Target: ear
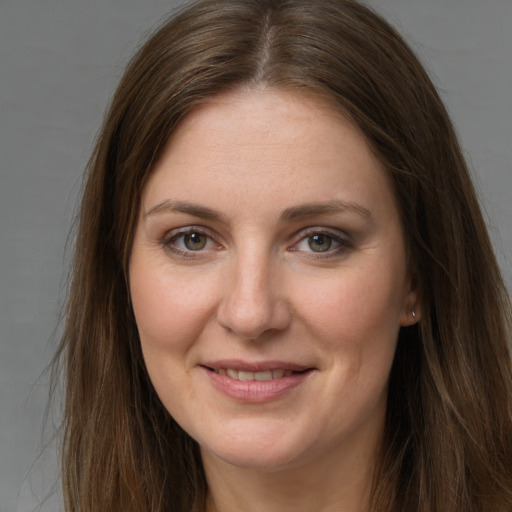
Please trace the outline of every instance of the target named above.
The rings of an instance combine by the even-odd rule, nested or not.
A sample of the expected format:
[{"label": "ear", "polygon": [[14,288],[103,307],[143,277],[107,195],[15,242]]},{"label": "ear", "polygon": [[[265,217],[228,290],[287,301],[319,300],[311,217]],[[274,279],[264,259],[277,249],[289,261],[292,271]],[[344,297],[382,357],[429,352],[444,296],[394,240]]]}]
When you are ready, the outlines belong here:
[{"label": "ear", "polygon": [[415,272],[411,272],[405,286],[400,319],[400,326],[408,326],[413,325],[419,322],[421,318],[421,303],[419,289],[419,285],[416,273]]}]

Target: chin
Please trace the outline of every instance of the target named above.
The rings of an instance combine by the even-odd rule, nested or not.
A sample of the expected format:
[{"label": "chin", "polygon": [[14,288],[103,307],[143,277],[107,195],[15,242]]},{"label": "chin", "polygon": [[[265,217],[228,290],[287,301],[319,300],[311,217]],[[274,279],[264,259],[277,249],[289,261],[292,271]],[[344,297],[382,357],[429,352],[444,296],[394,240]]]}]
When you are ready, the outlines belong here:
[{"label": "chin", "polygon": [[223,447],[215,451],[201,447],[201,453],[204,461],[207,461],[209,457],[220,460],[232,466],[249,470],[253,470],[267,473],[271,472],[275,472],[293,467],[298,454],[284,453],[271,447],[264,451],[257,451],[252,448],[249,451]]},{"label": "chin", "polygon": [[199,442],[203,459],[207,461],[210,458],[219,459],[233,466],[270,472],[295,466],[305,455],[304,448],[307,444],[306,440],[299,441],[290,431],[284,433],[282,428],[269,429],[268,423],[265,427],[256,427],[250,428],[241,426],[237,429],[231,429],[229,433],[223,432],[215,439],[204,439]]}]

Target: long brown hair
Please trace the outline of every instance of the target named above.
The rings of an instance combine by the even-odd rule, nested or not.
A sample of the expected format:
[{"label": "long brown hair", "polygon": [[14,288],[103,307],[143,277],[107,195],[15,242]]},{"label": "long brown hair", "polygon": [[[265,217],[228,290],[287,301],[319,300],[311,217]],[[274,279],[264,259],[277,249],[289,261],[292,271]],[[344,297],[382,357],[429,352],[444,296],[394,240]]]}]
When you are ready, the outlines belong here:
[{"label": "long brown hair", "polygon": [[132,60],[116,92],[89,165],[79,222],[65,330],[55,363],[65,369],[66,392],[63,419],[63,485],[67,511],[202,511],[207,488],[196,443],[174,422],[157,397],[145,369],[127,287],[127,270],[141,191],[163,148],[182,119],[201,103],[226,90],[244,87],[267,87],[305,90],[330,102],[355,122],[392,177],[422,304],[421,323],[401,330],[390,382],[385,440],[375,473],[372,510],[394,512],[503,512],[512,510],[512,393],[510,353],[511,308],[468,173],[451,123],[431,81],[404,41],[386,22],[366,8],[350,0],[204,0],[191,4],[155,33]]}]

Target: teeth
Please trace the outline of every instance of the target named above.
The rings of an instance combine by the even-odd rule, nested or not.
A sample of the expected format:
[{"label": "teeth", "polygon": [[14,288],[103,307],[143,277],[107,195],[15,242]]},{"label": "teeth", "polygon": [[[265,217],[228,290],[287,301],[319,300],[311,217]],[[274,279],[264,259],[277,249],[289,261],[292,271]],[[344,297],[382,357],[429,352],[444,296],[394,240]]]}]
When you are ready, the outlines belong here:
[{"label": "teeth", "polygon": [[227,368],[229,369],[219,369],[214,371],[220,375],[227,376],[233,379],[243,381],[268,381],[281,378],[291,376],[294,372],[291,370],[277,369],[257,372],[245,371],[238,370]]},{"label": "teeth", "polygon": [[236,370],[231,369],[227,369],[226,371],[227,375],[228,376],[233,379],[239,380],[239,372]]},{"label": "teeth", "polygon": [[261,381],[268,381],[273,379],[273,375],[272,371],[263,371],[261,372],[255,372],[254,375],[254,380]]},{"label": "teeth", "polygon": [[252,372],[243,371],[239,371],[238,374],[238,379],[242,381],[250,381],[254,380],[254,375],[256,375]]}]

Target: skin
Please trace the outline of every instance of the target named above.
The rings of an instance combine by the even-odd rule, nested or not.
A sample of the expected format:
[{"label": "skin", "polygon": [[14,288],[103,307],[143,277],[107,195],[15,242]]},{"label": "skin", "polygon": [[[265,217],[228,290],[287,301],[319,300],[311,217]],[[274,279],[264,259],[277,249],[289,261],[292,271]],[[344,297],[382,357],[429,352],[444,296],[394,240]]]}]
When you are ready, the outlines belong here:
[{"label": "skin", "polygon": [[[399,329],[419,320],[418,300],[409,271],[401,223],[388,176],[356,127],[331,107],[302,93],[250,89],[233,92],[211,99],[187,117],[174,134],[145,187],[130,262],[130,288],[145,361],[155,389],[171,415],[200,445],[209,488],[208,511],[365,511],[373,468],[383,429],[388,381]],[[251,362],[288,361],[310,369],[298,385],[273,399],[250,403],[232,398],[213,386],[204,363],[223,359]],[[318,203],[324,208],[297,208]]]}]

